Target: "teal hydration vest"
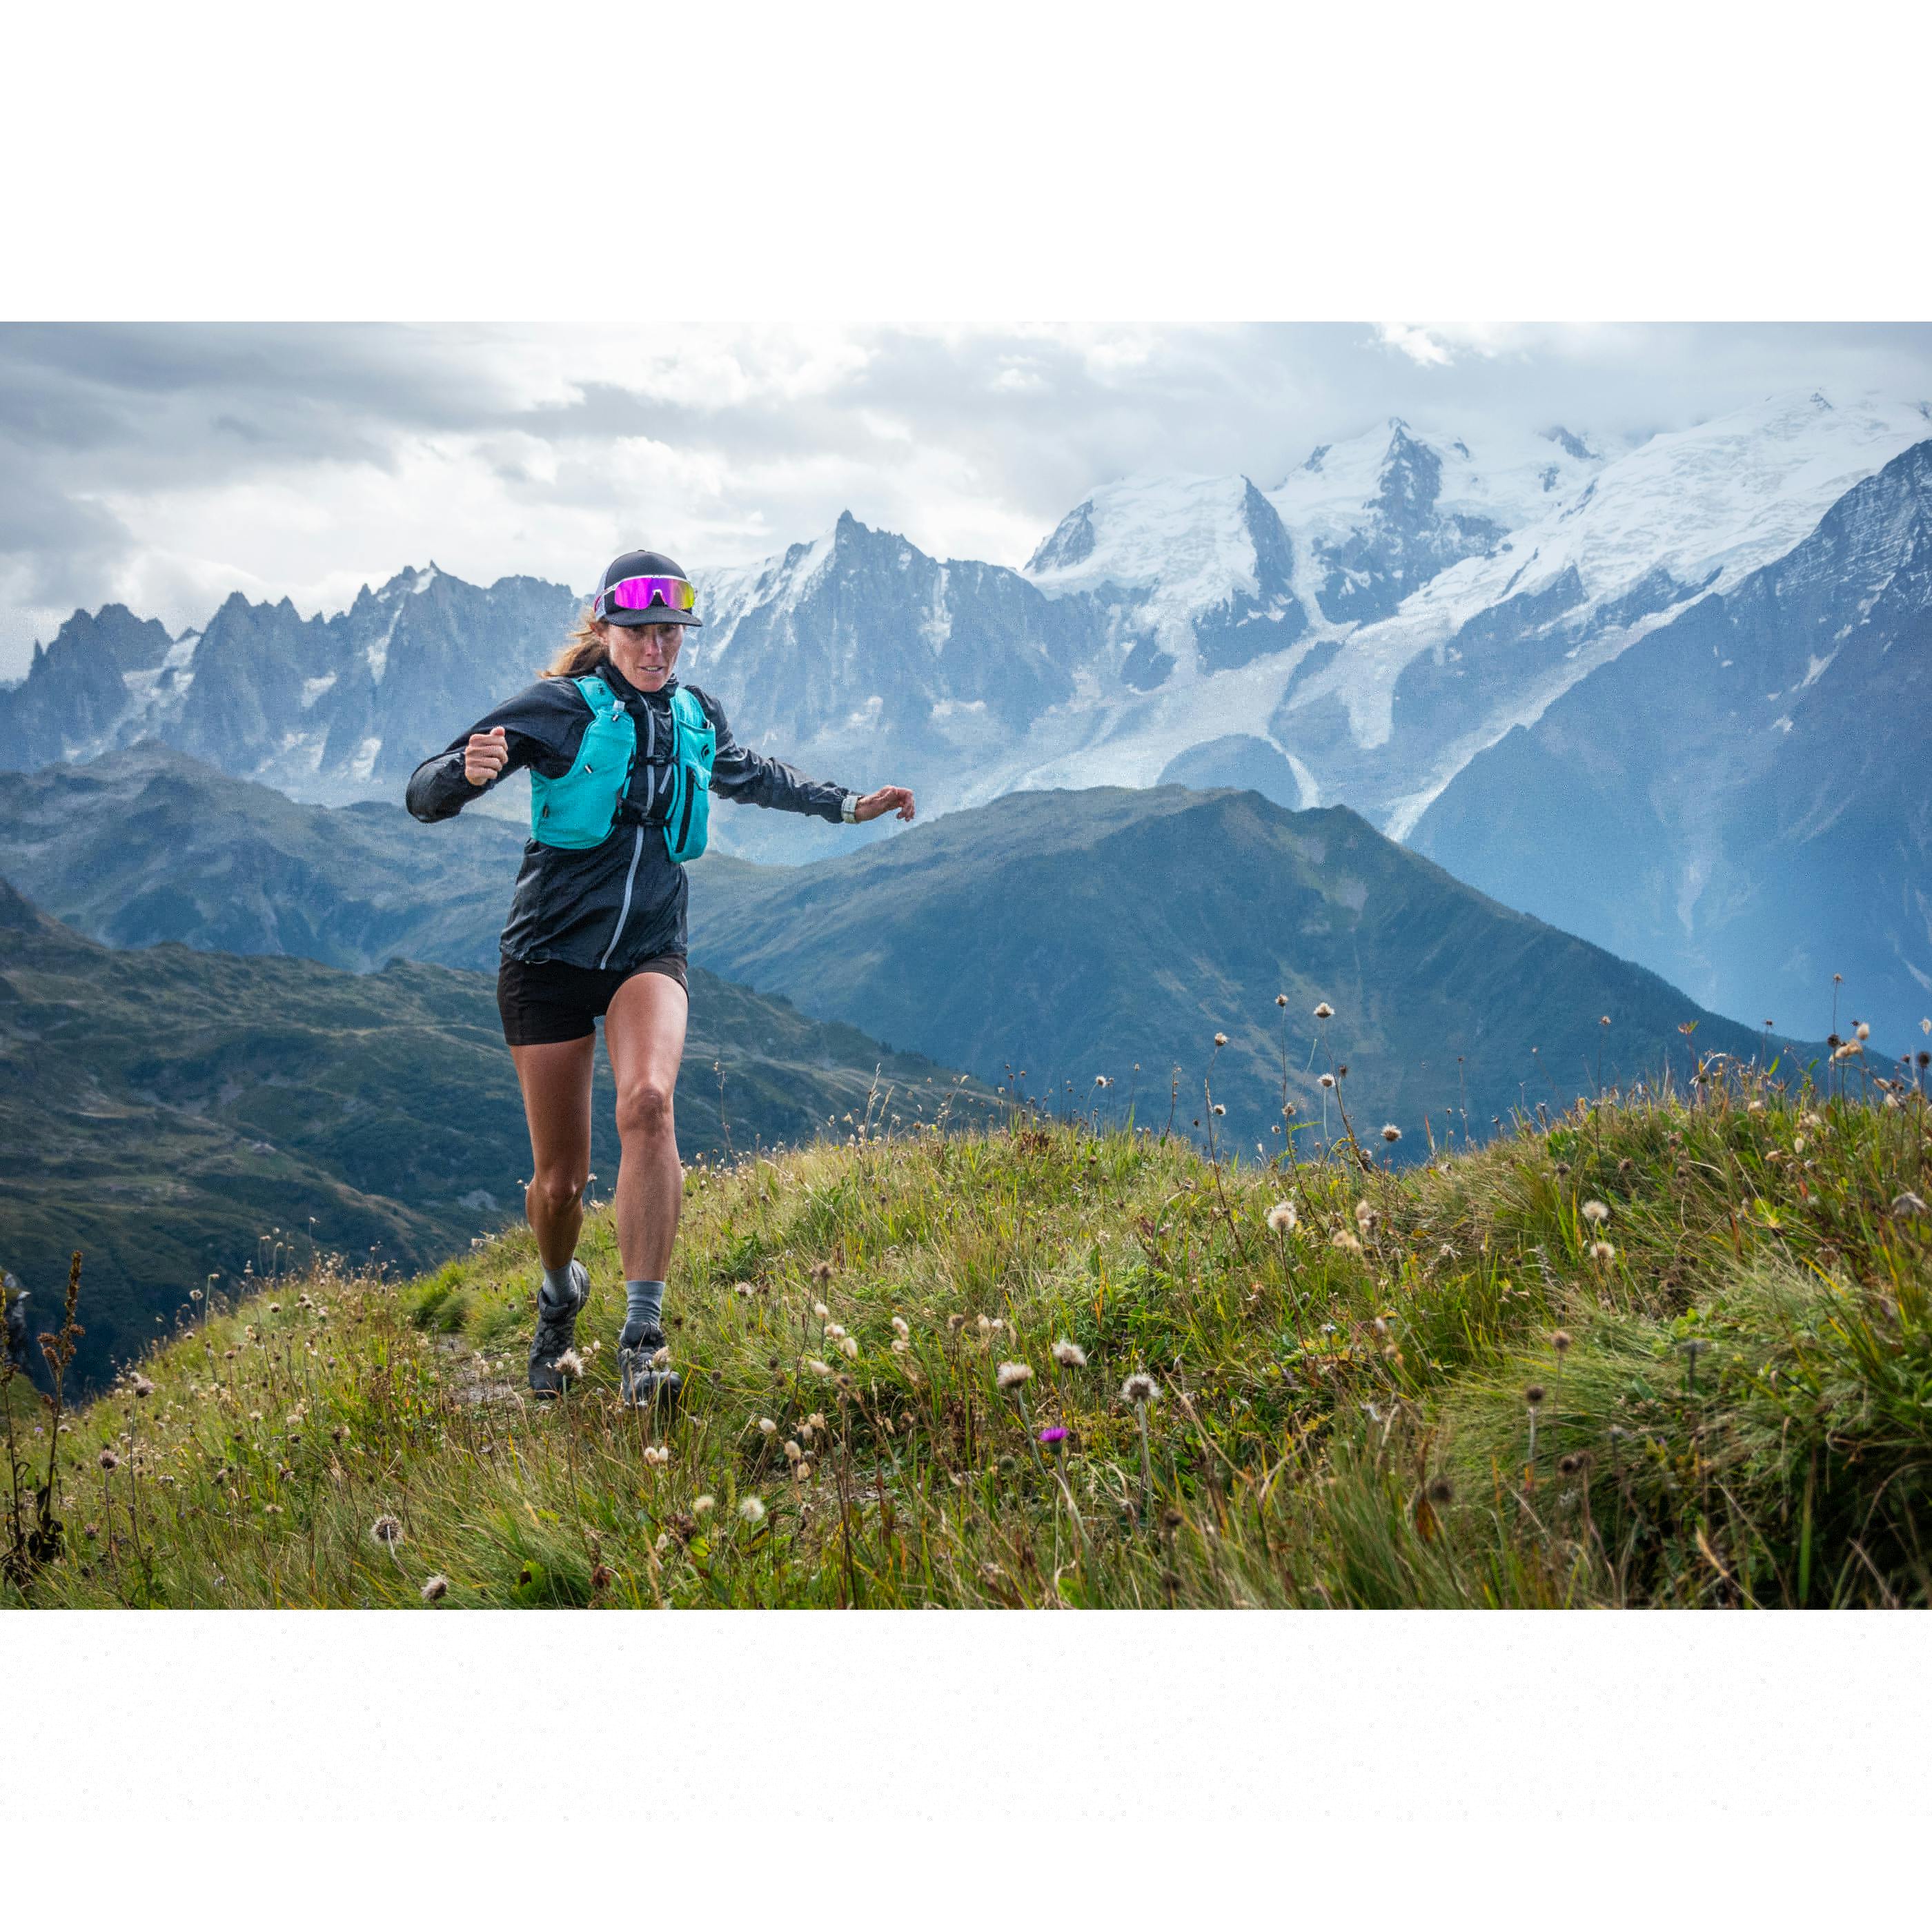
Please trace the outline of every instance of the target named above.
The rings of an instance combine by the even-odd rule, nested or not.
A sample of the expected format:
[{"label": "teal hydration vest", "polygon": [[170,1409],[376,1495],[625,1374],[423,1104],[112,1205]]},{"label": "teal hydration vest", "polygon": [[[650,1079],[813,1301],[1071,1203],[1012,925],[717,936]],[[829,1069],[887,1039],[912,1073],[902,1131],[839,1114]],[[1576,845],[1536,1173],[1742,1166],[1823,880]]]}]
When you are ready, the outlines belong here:
[{"label": "teal hydration vest", "polygon": [[[614,829],[638,754],[637,725],[622,700],[601,677],[587,676],[572,680],[592,712],[572,770],[561,778],[550,779],[532,772],[532,836],[538,844],[568,850],[587,850],[601,844]],[[665,800],[662,830],[670,857],[685,863],[703,854],[706,842],[710,782],[716,754],[716,733],[698,698],[681,686],[670,694],[671,742],[667,757],[652,757],[652,766],[668,766],[668,779],[660,789]]]}]

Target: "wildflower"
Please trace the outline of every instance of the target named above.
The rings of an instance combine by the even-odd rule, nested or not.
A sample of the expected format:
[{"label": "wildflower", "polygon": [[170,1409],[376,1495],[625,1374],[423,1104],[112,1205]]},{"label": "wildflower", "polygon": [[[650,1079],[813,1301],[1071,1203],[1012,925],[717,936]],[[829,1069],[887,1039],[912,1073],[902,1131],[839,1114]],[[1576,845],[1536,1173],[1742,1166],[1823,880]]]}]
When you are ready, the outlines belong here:
[{"label": "wildflower", "polygon": [[1217,1102],[1213,1106],[1212,1113],[1217,1117],[1225,1116],[1226,1110],[1224,1104]]},{"label": "wildflower", "polygon": [[1354,1216],[1358,1226],[1365,1232],[1372,1227],[1377,1217],[1377,1211],[1367,1200],[1358,1200],[1354,1205]]},{"label": "wildflower", "polygon": [[829,1282],[833,1273],[832,1264],[829,1261],[822,1260],[814,1264],[811,1271],[811,1276],[814,1283],[821,1286]]},{"label": "wildflower", "polygon": [[581,1356],[575,1348],[569,1348],[555,1358],[552,1365],[562,1376],[580,1379],[584,1373],[584,1364]]},{"label": "wildflower", "polygon": [[1313,1016],[1318,1019],[1324,1021],[1334,1016],[1334,1008],[1324,1000],[1318,1004],[1313,1010]]},{"label": "wildflower", "polygon": [[1331,1074],[1324,1072],[1318,1077],[1318,1085],[1324,1090],[1332,1090],[1336,1084],[1335,1077]]},{"label": "wildflower", "polygon": [[1072,1340],[1063,1338],[1052,1344],[1051,1352],[1054,1360],[1062,1366],[1084,1368],[1088,1364],[1084,1351]]},{"label": "wildflower", "polygon": [[1584,1219],[1593,1225],[1600,1225],[1609,1219],[1610,1212],[1607,1205],[1599,1199],[1590,1199],[1583,1203],[1581,1211]]},{"label": "wildflower", "polygon": [[670,1352],[668,1347],[661,1347],[654,1352],[650,1360],[650,1367],[661,1370],[668,1366],[670,1360]]},{"label": "wildflower", "polygon": [[136,1374],[130,1384],[131,1392],[138,1400],[144,1400],[154,1394],[156,1385],[144,1376]]},{"label": "wildflower", "polygon": [[385,1514],[378,1517],[371,1525],[369,1533],[372,1539],[380,1544],[392,1550],[403,1540],[403,1526],[399,1520],[392,1515]]},{"label": "wildflower", "polygon": [[434,1604],[446,1594],[449,1586],[447,1577],[437,1573],[427,1579],[421,1586],[421,1595],[425,1602]]},{"label": "wildflower", "polygon": [[1063,1443],[1068,1438],[1069,1431],[1063,1426],[1050,1426],[1041,1430],[1038,1435],[1038,1441],[1044,1447],[1056,1447]]},{"label": "wildflower", "polygon": [[694,1502],[692,1507],[694,1514],[702,1515],[709,1512],[715,1508],[716,1498],[710,1494],[699,1496]]},{"label": "wildflower", "polygon": [[829,1364],[818,1358],[808,1358],[805,1366],[813,1373],[822,1378],[830,1378],[834,1372]]},{"label": "wildflower", "polygon": [[848,1333],[842,1325],[834,1322],[827,1324],[825,1331],[827,1336],[836,1340],[843,1339]]},{"label": "wildflower", "polygon": [[909,1325],[902,1317],[896,1315],[891,1318],[891,1324],[897,1335],[902,1339],[909,1337],[910,1332]]},{"label": "wildflower", "polygon": [[1801,1135],[1794,1138],[1792,1146],[1792,1152],[1795,1156],[1802,1156],[1807,1149],[1808,1142],[1805,1137]]},{"label": "wildflower", "polygon": [[1531,1408],[1539,1406],[1545,1399],[1547,1392],[1541,1384],[1532,1384],[1524,1390],[1524,1400]]},{"label": "wildflower", "polygon": [[1363,1253],[1363,1245],[1358,1238],[1345,1229],[1336,1230],[1331,1238],[1331,1246],[1337,1249],[1358,1254]]},{"label": "wildflower", "polygon": [[810,1480],[812,1468],[808,1461],[801,1459],[794,1462],[791,1466],[791,1474],[796,1482],[802,1484]]},{"label": "wildflower", "polygon": [[1022,1362],[1006,1361],[998,1364],[996,1372],[997,1384],[1002,1391],[1018,1388],[1031,1378],[1033,1371],[1029,1366]]},{"label": "wildflower", "polygon": [[796,1440],[788,1438],[783,1446],[783,1452],[788,1462],[796,1462],[802,1459],[804,1452]]},{"label": "wildflower", "polygon": [[1551,1339],[1552,1346],[1560,1356],[1573,1345],[1573,1337],[1565,1330],[1559,1329],[1553,1332]]},{"label": "wildflower", "polygon": [[1869,1024],[1862,1022],[1856,1022],[1854,1030],[1857,1039],[1862,1042],[1869,1040],[1870,1033]]},{"label": "wildflower", "polygon": [[119,1466],[121,1459],[112,1448],[103,1448],[98,1460],[103,1471],[111,1472]]},{"label": "wildflower", "polygon": [[754,1292],[752,1284],[744,1280],[734,1284],[734,1294],[741,1299],[751,1299]]},{"label": "wildflower", "polygon": [[860,1346],[856,1338],[848,1336],[841,1337],[838,1346],[841,1350],[850,1359],[856,1359],[860,1352]]},{"label": "wildflower", "polygon": [[1094,1084],[1096,1088],[1106,1089],[1112,1084],[1110,1078],[1103,1075],[1096,1075],[1094,1080]]},{"label": "wildflower", "polygon": [[1288,1004],[1288,996],[1285,992],[1276,994],[1275,1003],[1278,1008],[1284,1008]]},{"label": "wildflower", "polygon": [[658,1467],[668,1466],[670,1458],[670,1452],[668,1448],[650,1445],[644,1450],[644,1460],[647,1465]]},{"label": "wildflower", "polygon": [[1599,1263],[1606,1264],[1615,1258],[1616,1251],[1613,1245],[1606,1240],[1599,1240],[1591,1244],[1588,1252],[1591,1258]]},{"label": "wildflower", "polygon": [[1401,1130],[1393,1124],[1387,1124],[1381,1129],[1381,1136],[1384,1142],[1392,1144],[1399,1141],[1402,1137]]},{"label": "wildflower", "polygon": [[1454,1494],[1453,1483],[1447,1477],[1438,1477],[1429,1484],[1427,1492],[1429,1500],[1433,1504],[1441,1506],[1447,1505],[1453,1501]]},{"label": "wildflower", "polygon": [[755,1526],[764,1520],[766,1514],[765,1506],[757,1496],[748,1496],[741,1501],[738,1506],[738,1514],[746,1524]]},{"label": "wildflower", "polygon": [[1159,1388],[1154,1378],[1144,1372],[1131,1374],[1121,1385],[1120,1395],[1123,1400],[1136,1406],[1144,1405],[1158,1399]]},{"label": "wildflower", "polygon": [[814,1314],[822,1322],[828,1321],[830,1317],[830,1309],[822,1300],[814,1304]]},{"label": "wildflower", "polygon": [[1218,1048],[1226,1046],[1228,1043],[1228,1036],[1224,1034],[1217,1031],[1214,1036],[1214,1045]]},{"label": "wildflower", "polygon": [[776,1433],[777,1426],[773,1420],[767,1417],[760,1417],[758,1420],[758,1426],[761,1434],[769,1437]]}]

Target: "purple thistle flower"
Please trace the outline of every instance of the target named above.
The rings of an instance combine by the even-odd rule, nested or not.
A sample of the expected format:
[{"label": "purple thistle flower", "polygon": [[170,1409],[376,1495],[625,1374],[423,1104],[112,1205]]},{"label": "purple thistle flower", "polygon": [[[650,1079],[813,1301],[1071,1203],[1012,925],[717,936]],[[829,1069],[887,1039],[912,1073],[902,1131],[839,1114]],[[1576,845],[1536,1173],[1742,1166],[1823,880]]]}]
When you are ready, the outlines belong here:
[{"label": "purple thistle flower", "polygon": [[1067,1439],[1070,1432],[1065,1427],[1050,1426],[1039,1431],[1038,1440],[1043,1446],[1056,1447]]}]

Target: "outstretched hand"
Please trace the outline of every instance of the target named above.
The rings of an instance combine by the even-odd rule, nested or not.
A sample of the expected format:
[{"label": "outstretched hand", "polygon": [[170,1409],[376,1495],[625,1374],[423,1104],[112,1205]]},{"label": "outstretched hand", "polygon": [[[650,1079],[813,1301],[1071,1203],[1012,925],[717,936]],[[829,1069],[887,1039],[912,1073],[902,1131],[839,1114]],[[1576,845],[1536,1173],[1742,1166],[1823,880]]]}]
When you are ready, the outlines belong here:
[{"label": "outstretched hand", "polygon": [[914,795],[908,788],[889,786],[880,788],[857,800],[853,809],[856,822],[866,823],[894,811],[902,820],[910,821],[915,816]]},{"label": "outstretched hand", "polygon": [[472,786],[481,787],[488,784],[500,775],[508,759],[505,728],[500,726],[487,734],[472,734],[467,740],[464,755],[464,775]]}]

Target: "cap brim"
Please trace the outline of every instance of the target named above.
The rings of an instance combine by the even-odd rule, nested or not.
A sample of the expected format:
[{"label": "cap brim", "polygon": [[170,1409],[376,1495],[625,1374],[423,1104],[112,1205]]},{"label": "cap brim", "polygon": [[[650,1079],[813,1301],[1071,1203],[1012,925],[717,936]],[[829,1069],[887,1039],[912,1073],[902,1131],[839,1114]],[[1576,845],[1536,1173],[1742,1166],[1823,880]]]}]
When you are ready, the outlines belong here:
[{"label": "cap brim", "polygon": [[603,621],[626,628],[639,628],[666,623],[682,626],[701,626],[703,620],[692,613],[676,611],[658,604],[645,610],[622,609],[612,610]]}]

